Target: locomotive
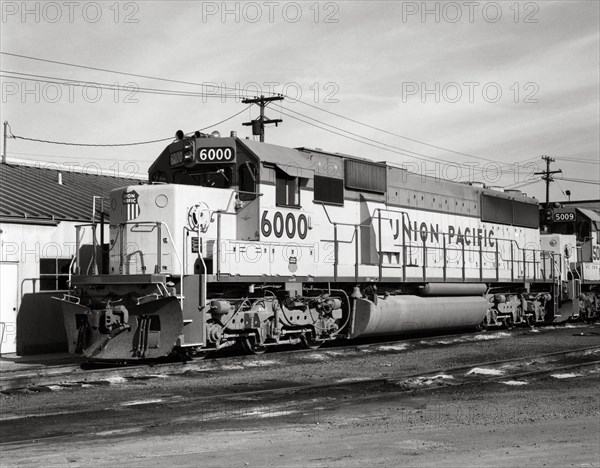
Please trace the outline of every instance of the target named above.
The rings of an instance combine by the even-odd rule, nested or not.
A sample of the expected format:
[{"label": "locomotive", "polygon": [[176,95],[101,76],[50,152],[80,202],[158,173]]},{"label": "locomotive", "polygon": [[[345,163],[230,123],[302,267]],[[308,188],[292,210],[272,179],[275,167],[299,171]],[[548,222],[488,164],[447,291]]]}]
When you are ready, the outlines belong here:
[{"label": "locomotive", "polygon": [[[69,293],[60,299],[70,352],[99,360],[132,360],[157,358],[174,352],[194,356],[240,344],[248,353],[261,353],[273,346],[293,343],[316,349],[326,341],[469,327],[557,322],[598,315],[600,270],[598,222],[592,223],[581,239],[574,230],[540,232],[539,203],[520,192],[488,188],[482,184],[450,182],[410,172],[394,164],[315,149],[285,147],[241,138],[199,133],[187,137],[180,131],[149,168],[149,182],[113,190],[110,196],[110,245],[77,246]],[[103,229],[99,222],[77,227],[77,241],[82,229]],[[583,250],[595,252],[593,256],[580,254]]]}]

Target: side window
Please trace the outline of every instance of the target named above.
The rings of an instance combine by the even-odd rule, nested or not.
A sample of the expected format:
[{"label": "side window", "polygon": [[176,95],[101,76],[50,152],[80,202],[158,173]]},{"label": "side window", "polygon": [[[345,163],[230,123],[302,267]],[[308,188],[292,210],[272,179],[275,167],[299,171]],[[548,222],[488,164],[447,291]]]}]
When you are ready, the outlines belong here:
[{"label": "side window", "polygon": [[161,182],[166,183],[167,181],[167,177],[165,173],[163,172],[158,171],[151,174],[151,181],[154,182]]},{"label": "side window", "polygon": [[276,168],[276,204],[279,206],[287,206],[300,207],[300,177],[290,177],[282,171]]},{"label": "side window", "polygon": [[591,227],[589,222],[587,221],[582,221],[579,227],[579,237],[581,241],[585,241],[588,240],[591,236]]},{"label": "side window", "polygon": [[256,167],[253,163],[246,162],[240,166],[238,171],[239,177],[239,190],[242,192],[253,192],[251,193],[241,193],[239,196],[241,201],[247,201],[254,200],[256,197],[255,193],[257,188],[257,184],[256,182],[257,176],[256,171]]}]

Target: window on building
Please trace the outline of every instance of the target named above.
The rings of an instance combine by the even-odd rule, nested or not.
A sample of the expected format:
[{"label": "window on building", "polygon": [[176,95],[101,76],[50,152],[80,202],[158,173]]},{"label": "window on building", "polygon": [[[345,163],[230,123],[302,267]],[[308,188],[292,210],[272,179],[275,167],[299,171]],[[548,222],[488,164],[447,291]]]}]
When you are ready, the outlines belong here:
[{"label": "window on building", "polygon": [[339,205],[343,205],[344,201],[344,184],[343,179],[314,175],[314,201]]},{"label": "window on building", "polygon": [[297,207],[300,206],[300,177],[291,177],[284,172],[276,168],[276,204],[279,206],[293,206]]},{"label": "window on building", "polygon": [[67,290],[68,273],[71,260],[70,258],[52,258],[50,259],[40,259],[40,286],[39,290],[42,291]]}]

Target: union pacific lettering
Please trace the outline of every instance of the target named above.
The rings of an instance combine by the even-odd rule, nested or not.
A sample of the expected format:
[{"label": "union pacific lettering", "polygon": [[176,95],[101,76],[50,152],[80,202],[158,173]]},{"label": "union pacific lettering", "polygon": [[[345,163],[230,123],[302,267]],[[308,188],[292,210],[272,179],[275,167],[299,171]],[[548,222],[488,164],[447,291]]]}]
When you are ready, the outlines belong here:
[{"label": "union pacific lettering", "polygon": [[[494,237],[495,233],[493,229],[477,228],[467,227],[463,230],[460,226],[457,230],[453,225],[449,225],[447,232],[447,242],[450,244],[459,244],[488,247],[495,247],[495,242]],[[404,240],[428,242],[443,242],[443,238],[444,232],[440,230],[439,224],[429,224],[422,222],[413,221],[412,225],[403,221]],[[395,241],[400,237],[400,220],[390,220],[393,231]]]}]

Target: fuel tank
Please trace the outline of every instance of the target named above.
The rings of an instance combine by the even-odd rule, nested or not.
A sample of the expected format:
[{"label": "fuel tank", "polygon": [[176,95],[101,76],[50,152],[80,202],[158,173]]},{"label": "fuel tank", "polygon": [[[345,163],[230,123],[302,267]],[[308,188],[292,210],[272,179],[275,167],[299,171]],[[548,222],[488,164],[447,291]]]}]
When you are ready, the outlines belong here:
[{"label": "fuel tank", "polygon": [[479,296],[423,297],[411,295],[398,295],[396,296],[378,297],[377,304],[369,300],[361,298],[356,300],[356,313],[351,338],[384,335],[400,334],[421,331],[447,329],[476,326],[482,322],[489,306],[488,300]]},{"label": "fuel tank", "polygon": [[486,292],[487,288],[486,284],[478,283],[430,283],[419,288],[420,295],[425,296],[465,296],[482,295]]}]

